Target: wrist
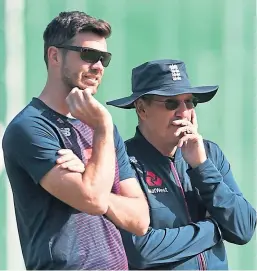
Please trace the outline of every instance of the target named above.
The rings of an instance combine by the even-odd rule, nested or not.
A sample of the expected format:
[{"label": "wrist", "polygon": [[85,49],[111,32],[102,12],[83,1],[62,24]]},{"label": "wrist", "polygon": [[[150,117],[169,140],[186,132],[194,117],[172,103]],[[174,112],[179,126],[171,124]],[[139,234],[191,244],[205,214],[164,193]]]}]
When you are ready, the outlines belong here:
[{"label": "wrist", "polygon": [[96,126],[94,130],[95,130],[96,133],[102,134],[106,134],[110,133],[113,134],[113,125],[112,121],[103,121],[103,122]]},{"label": "wrist", "polygon": [[196,168],[202,164],[207,160],[207,159],[206,155],[205,157],[203,157],[197,161],[196,161],[189,163],[189,164],[192,169]]},{"label": "wrist", "polygon": [[107,212],[105,213],[107,216],[111,214],[113,209],[113,199],[115,196],[115,194],[111,193],[109,195],[108,201],[108,205]]}]

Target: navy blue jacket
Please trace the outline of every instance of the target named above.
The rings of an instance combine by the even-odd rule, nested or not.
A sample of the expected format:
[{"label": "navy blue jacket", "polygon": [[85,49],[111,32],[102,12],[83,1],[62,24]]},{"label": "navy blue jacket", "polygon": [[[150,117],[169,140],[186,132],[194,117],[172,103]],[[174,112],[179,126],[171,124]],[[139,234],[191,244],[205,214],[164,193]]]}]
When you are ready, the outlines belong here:
[{"label": "navy blue jacket", "polygon": [[129,156],[138,176],[141,186],[147,197],[150,208],[151,222],[147,234],[143,236],[135,236],[123,230],[121,232],[130,267],[130,269],[160,269],[164,270],[179,269],[199,269],[206,270],[210,269],[223,270],[228,268],[226,253],[223,240],[240,245],[247,243],[251,238],[254,232],[256,224],[256,211],[242,195],[233,177],[230,166],[220,148],[213,142],[204,140],[208,159],[197,168],[192,169],[184,160],[180,148],[176,152],[174,160],[164,156],[147,141],[137,128],[135,137],[125,142]]}]

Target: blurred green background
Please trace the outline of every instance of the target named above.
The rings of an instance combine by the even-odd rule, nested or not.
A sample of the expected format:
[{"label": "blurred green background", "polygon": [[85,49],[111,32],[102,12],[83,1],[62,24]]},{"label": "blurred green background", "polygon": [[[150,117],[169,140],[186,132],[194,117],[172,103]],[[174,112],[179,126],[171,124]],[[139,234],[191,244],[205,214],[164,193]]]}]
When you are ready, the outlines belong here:
[{"label": "blurred green background", "polygon": [[[204,137],[218,143],[223,150],[231,164],[234,175],[246,198],[256,207],[257,183],[256,170],[257,155],[256,138],[256,124],[257,120],[256,105],[257,100],[256,79],[256,16],[256,0],[143,0],[139,1],[111,0],[0,0],[0,140],[8,122],[24,105],[41,92],[46,79],[46,71],[43,59],[43,32],[47,24],[61,11],[80,10],[111,22],[113,32],[108,44],[113,56],[110,66],[106,69],[104,79],[97,96],[101,102],[129,95],[131,91],[131,68],[149,60],[164,58],[179,59],[185,61],[192,86],[219,84],[220,88],[215,98],[208,104],[200,105],[197,109],[200,131]],[[24,269],[13,210],[12,196],[4,169],[2,154],[0,154],[0,269]],[[230,268],[239,270],[257,269],[257,248],[256,235],[246,246],[238,246],[226,243]],[[128,138],[134,134],[137,119],[134,110],[124,110],[108,107],[124,139]]]}]

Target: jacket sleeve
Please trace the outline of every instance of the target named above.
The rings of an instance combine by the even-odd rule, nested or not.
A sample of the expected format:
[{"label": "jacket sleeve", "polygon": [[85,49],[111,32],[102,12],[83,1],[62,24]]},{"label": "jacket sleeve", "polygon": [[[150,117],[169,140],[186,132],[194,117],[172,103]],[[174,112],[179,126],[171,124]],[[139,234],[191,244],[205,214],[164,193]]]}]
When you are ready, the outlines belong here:
[{"label": "jacket sleeve", "polygon": [[175,228],[157,229],[149,228],[148,232],[143,236],[135,236],[121,229],[121,233],[124,245],[131,267],[140,269],[144,269],[162,264],[180,261],[196,255],[212,247],[220,241],[221,237],[218,226],[215,221],[209,219],[196,223],[192,223],[183,227]]},{"label": "jacket sleeve", "polygon": [[198,167],[193,169],[189,169],[187,172],[191,180],[192,185],[198,189],[202,199],[209,213],[218,223],[224,239],[229,242],[241,245],[249,242],[253,235],[256,225],[256,212],[249,202],[244,198],[235,181],[229,163],[220,149],[216,144],[212,143],[212,145],[207,148],[208,158],[205,162]]}]

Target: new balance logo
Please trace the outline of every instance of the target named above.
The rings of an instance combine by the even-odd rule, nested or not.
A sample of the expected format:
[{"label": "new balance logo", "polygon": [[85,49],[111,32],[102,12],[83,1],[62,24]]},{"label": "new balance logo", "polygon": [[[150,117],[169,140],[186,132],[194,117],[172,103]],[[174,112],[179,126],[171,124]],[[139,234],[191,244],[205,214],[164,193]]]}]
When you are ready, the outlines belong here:
[{"label": "new balance logo", "polygon": [[70,128],[60,128],[60,129],[64,136],[70,136],[71,135]]},{"label": "new balance logo", "polygon": [[60,117],[59,119],[58,117],[57,122],[61,123],[65,123],[64,122]]}]

